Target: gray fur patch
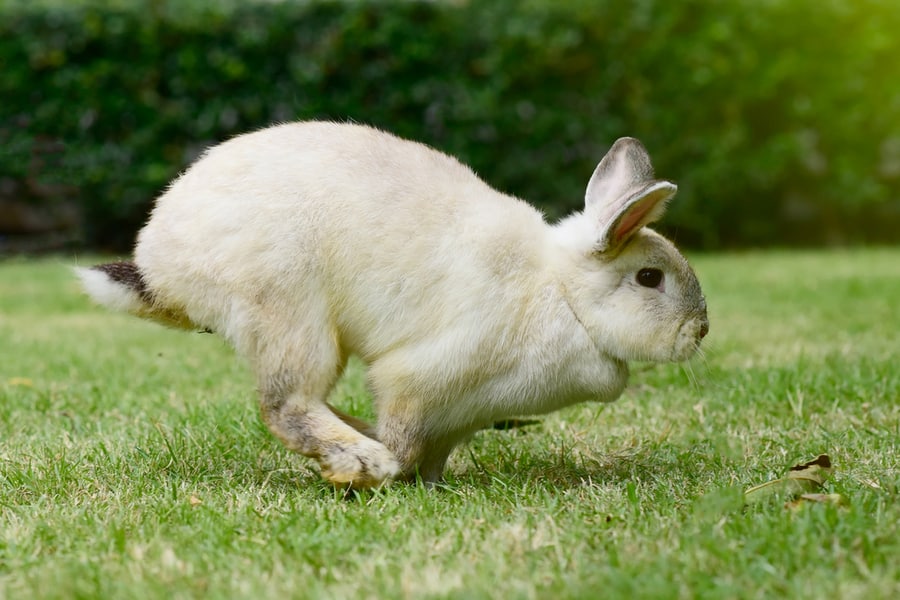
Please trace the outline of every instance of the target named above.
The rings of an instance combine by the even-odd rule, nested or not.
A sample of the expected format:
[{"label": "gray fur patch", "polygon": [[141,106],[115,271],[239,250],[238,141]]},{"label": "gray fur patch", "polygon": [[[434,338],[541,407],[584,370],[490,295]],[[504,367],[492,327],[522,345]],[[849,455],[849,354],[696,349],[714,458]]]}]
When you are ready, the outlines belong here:
[{"label": "gray fur patch", "polygon": [[139,294],[142,300],[151,304],[153,295],[147,287],[140,271],[134,262],[126,261],[120,261],[118,262],[108,263],[94,266],[92,269],[100,271],[107,275],[111,279],[116,282],[125,285]]},{"label": "gray fur patch", "polygon": [[260,404],[264,414],[279,412],[287,402],[290,395],[297,388],[297,378],[292,371],[279,371],[264,378],[260,383],[259,389],[260,399]]}]

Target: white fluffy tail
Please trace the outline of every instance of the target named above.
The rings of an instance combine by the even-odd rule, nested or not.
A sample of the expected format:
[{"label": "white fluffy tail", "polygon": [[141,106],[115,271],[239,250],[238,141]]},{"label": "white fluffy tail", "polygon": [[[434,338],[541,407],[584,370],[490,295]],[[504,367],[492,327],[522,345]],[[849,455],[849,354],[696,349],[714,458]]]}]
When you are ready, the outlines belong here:
[{"label": "white fluffy tail", "polygon": [[106,271],[96,267],[87,268],[83,267],[76,267],[75,272],[80,279],[87,294],[97,303],[113,310],[135,314],[139,313],[146,306],[140,294],[136,289],[123,281],[117,280]]},{"label": "white fluffy tail", "polygon": [[184,313],[161,305],[155,301],[153,293],[148,288],[137,266],[132,262],[117,262],[98,265],[88,268],[76,267],[75,271],[88,295],[97,303],[110,309],[131,314],[143,318],[150,319],[171,327],[186,329],[197,329],[196,325],[190,321]]}]

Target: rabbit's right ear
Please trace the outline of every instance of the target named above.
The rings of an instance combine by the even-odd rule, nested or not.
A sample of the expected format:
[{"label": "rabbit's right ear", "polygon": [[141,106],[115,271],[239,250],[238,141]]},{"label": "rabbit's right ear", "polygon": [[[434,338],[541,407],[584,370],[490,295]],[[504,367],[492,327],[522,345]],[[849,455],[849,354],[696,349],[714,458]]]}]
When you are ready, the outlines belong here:
[{"label": "rabbit's right ear", "polygon": [[599,164],[588,183],[585,200],[586,204],[585,215],[597,221],[598,233],[595,251],[604,252],[618,248],[642,227],[661,218],[665,210],[666,202],[677,192],[677,186],[672,182],[654,179],[653,170],[648,153],[641,143],[633,138],[619,138]]}]

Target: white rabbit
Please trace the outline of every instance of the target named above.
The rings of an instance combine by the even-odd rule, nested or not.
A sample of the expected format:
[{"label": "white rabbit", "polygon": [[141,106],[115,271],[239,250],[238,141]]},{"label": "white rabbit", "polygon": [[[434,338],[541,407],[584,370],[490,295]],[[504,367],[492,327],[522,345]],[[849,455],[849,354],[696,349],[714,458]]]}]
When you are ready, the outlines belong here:
[{"label": "white rabbit", "polygon": [[[137,240],[134,261],[77,270],[89,294],[101,304],[178,327],[215,330],[250,360],[258,378],[262,418],[288,448],[317,460],[325,478],[335,483],[369,488],[403,476],[439,480],[451,449],[475,431],[509,416],[544,413],[585,400],[613,401],[627,384],[627,360],[671,361],[690,358],[709,329],[705,301],[693,270],[669,241],[643,226],[659,218],[677,186],[654,178],[648,155],[637,139],[620,138],[599,164],[587,187],[585,210],[550,226],[531,205],[493,190],[453,157],[366,126],[320,122],[285,124],[238,137],[210,149],[163,193]],[[325,400],[352,353],[368,364],[368,381],[377,405],[375,427],[330,407]]]}]

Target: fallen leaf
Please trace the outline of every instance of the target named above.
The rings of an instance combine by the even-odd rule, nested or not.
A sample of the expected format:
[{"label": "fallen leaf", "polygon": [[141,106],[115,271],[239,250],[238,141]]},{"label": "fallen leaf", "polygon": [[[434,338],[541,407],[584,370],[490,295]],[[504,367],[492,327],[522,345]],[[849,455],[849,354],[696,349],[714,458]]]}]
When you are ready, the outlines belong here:
[{"label": "fallen leaf", "polygon": [[821,487],[830,476],[832,472],[832,465],[828,455],[822,454],[812,461],[791,467],[788,473],[788,478],[796,481],[803,482],[803,485],[816,488]]},{"label": "fallen leaf", "polygon": [[809,493],[811,494],[803,494],[796,498],[785,503],[785,508],[796,509],[802,508],[805,504],[828,504],[836,506],[845,506],[849,504],[845,497],[840,494]]},{"label": "fallen leaf", "polygon": [[200,506],[198,505],[202,504],[202,500],[196,496],[195,495],[191,495],[189,501],[190,505],[193,507]]},{"label": "fallen leaf", "polygon": [[828,455],[822,454],[814,460],[791,467],[785,477],[766,482],[748,489],[744,493],[744,503],[751,504],[775,497],[787,497],[793,499],[806,494],[813,494],[818,492],[832,473],[832,465]]}]

